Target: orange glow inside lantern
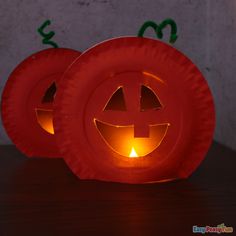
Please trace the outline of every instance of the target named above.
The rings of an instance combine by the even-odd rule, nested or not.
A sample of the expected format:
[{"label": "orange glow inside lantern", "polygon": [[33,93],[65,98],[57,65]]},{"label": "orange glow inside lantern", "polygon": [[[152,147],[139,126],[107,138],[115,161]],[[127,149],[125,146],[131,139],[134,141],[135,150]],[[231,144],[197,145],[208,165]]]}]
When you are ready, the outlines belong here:
[{"label": "orange glow inside lantern", "polygon": [[143,71],[142,74],[149,77],[153,78],[158,81],[162,83],[164,83],[164,81],[157,76],[153,74],[146,71]]},{"label": "orange glow inside lantern", "polygon": [[134,148],[133,146],[130,152],[129,157],[132,158],[138,157],[138,156]]},{"label": "orange glow inside lantern", "polygon": [[123,156],[128,157],[143,157],[149,154],[155,150],[160,145],[166,134],[168,129],[169,125],[168,123],[164,124],[150,125],[149,128],[149,137],[134,137],[134,125],[130,126],[116,126],[109,124],[101,122],[102,121],[95,120],[95,124],[107,146],[117,153]]},{"label": "orange glow inside lantern", "polygon": [[[41,128],[50,134],[54,135],[53,118],[53,111],[52,109],[40,108],[36,108],[35,110],[37,121]],[[56,84],[54,81],[46,91],[42,99],[41,104],[43,105],[52,106],[56,92],[57,89]]]},{"label": "orange glow inside lantern", "polygon": [[36,115],[38,123],[41,127],[43,129],[50,134],[54,135],[53,118],[53,111],[51,110],[42,109],[38,108],[39,109],[35,109],[36,113]]}]

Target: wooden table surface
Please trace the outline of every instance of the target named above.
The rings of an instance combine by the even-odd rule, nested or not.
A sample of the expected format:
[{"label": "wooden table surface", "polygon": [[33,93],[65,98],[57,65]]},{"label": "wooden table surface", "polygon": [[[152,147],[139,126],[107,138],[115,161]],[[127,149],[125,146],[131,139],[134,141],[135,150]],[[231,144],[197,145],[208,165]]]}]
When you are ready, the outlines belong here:
[{"label": "wooden table surface", "polygon": [[[236,232],[236,153],[229,149],[214,142],[205,160],[195,173],[188,179],[168,183],[139,185],[133,185],[101,182],[95,181],[82,181],[73,175],[62,159],[43,159],[37,158],[29,159],[24,156],[13,146],[0,146],[0,236],[17,235],[47,236],[62,235],[136,235],[192,235],[192,225],[204,226],[208,225],[213,226],[223,223],[227,226],[232,226]],[[236,235],[235,233],[228,235]]]}]

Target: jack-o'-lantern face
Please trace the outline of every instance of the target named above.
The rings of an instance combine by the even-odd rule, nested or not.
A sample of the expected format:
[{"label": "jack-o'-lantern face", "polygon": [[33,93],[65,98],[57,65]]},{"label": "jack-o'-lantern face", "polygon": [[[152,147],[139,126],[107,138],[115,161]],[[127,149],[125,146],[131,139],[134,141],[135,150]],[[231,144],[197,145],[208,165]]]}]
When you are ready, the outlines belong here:
[{"label": "jack-o'-lantern face", "polygon": [[56,84],[54,81],[49,88],[46,91],[41,101],[41,102],[37,108],[35,108],[36,115],[38,123],[41,127],[44,130],[48,133],[53,135],[54,134],[53,119],[53,107],[52,109],[54,99],[56,92],[57,89]]},{"label": "jack-o'-lantern face", "polygon": [[101,43],[83,53],[71,66],[66,72],[58,90],[55,101],[56,107],[54,119],[55,129],[65,160],[76,175],[83,179],[94,179],[110,181],[134,183],[143,183],[161,181],[166,181],[189,176],[200,163],[204,156],[211,141],[214,128],[214,108],[212,98],[206,82],[197,68],[188,58],[175,49],[161,42],[152,39],[133,37],[124,37],[109,40]]},{"label": "jack-o'-lantern face", "polygon": [[[112,115],[112,111],[121,111],[125,116],[125,113],[128,112],[127,117],[128,125],[116,125],[112,124],[96,119],[94,120],[96,126],[107,145],[114,151],[120,155],[133,158],[138,157],[146,156],[153,151],[160,145],[166,134],[169,124],[168,122],[161,124],[153,124],[143,123],[143,120],[138,118],[140,111],[144,115],[148,117],[150,111],[158,116],[158,112],[162,109],[162,105],[159,99],[152,89],[144,85],[139,86],[135,87],[136,88],[126,86],[125,88],[122,86],[117,88],[117,89],[112,95],[108,102],[102,111],[106,113],[107,110],[111,117]],[[125,98],[129,96],[124,96],[124,89],[127,93],[131,92],[136,99],[132,99],[133,105],[130,104],[130,111],[126,111],[127,109]],[[133,124],[129,124],[130,120],[129,113],[132,112],[136,113],[136,118]],[[114,120],[119,120],[119,117],[114,118]]]},{"label": "jack-o'-lantern face", "polygon": [[150,159],[147,157],[162,153],[163,146],[162,143],[175,142],[176,138],[176,130],[179,129],[180,117],[175,117],[170,114],[179,113],[173,100],[168,99],[167,93],[170,88],[159,76],[148,71],[133,71],[114,74],[106,78],[93,92],[87,104],[86,115],[86,128],[89,141],[96,151],[104,150],[104,153],[109,153],[115,157],[122,160],[135,159]]}]

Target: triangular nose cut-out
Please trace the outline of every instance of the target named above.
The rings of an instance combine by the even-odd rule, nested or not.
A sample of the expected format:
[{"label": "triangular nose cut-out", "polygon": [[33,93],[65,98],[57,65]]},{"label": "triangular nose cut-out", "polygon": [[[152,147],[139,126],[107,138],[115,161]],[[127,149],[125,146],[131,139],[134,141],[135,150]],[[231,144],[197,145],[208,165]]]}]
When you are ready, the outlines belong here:
[{"label": "triangular nose cut-out", "polygon": [[126,106],[124,97],[123,88],[121,87],[119,87],[113,94],[106,105],[104,109],[105,110],[115,110],[126,111]]},{"label": "triangular nose cut-out", "polygon": [[54,97],[57,89],[56,84],[57,83],[53,82],[50,87],[46,90],[44,97],[43,95],[42,103],[52,103],[54,101]]},{"label": "triangular nose cut-out", "polygon": [[153,109],[160,109],[162,106],[157,96],[151,89],[146,86],[142,85],[141,88],[141,95],[140,106],[140,110],[143,111]]}]

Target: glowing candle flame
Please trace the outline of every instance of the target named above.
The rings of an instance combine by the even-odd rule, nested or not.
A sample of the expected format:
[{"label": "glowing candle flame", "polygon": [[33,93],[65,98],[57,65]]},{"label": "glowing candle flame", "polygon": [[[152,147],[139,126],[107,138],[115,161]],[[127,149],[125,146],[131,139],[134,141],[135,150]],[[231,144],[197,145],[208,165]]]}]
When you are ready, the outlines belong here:
[{"label": "glowing candle flame", "polygon": [[129,157],[134,158],[134,157],[138,157],[138,156],[133,146],[129,155]]}]

